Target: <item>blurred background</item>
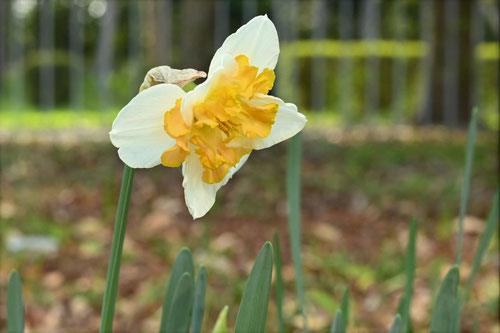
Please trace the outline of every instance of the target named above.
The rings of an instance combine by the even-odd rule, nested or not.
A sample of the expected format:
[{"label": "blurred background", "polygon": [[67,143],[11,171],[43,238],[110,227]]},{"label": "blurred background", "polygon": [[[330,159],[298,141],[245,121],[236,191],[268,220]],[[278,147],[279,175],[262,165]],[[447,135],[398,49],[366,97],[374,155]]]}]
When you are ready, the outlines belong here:
[{"label": "blurred background", "polygon": [[[455,230],[464,161],[466,128],[473,106],[478,106],[481,113],[466,229],[464,269],[468,267],[498,183],[499,75],[499,0],[30,0],[1,0],[0,5],[0,83],[1,251],[0,282],[3,290],[10,269],[19,269],[24,282],[28,330],[35,333],[97,330],[122,166],[107,135],[115,115],[136,93],[148,69],[161,65],[207,71],[212,55],[228,35],[257,14],[268,14],[278,29],[281,51],[273,94],[298,105],[310,120],[304,132],[303,179],[303,258],[311,329],[318,331],[326,330],[337,308],[343,288],[348,285],[354,297],[353,322],[357,329],[384,329],[389,326],[403,290],[404,248],[410,217],[416,217],[419,224],[417,282],[412,315],[417,331],[428,327],[430,308],[440,280],[454,259]],[[301,329],[288,244],[284,179],[286,143],[264,151],[255,152],[247,164],[219,194],[215,208],[202,220],[193,222],[184,205],[180,171],[161,167],[137,172],[125,246],[115,327],[118,332],[152,332],[159,326],[160,307],[172,261],[182,245],[192,248],[196,263],[207,266],[209,286],[205,328],[211,327],[224,304],[230,305],[229,322],[234,323],[244,283],[260,246],[277,231],[281,238],[285,259],[284,276],[287,287],[285,314],[290,332]],[[471,329],[477,317],[483,330],[498,332],[498,236],[477,280],[463,330]],[[276,309],[270,305],[268,331],[276,331]],[[0,298],[0,328],[5,324],[4,297]]]}]

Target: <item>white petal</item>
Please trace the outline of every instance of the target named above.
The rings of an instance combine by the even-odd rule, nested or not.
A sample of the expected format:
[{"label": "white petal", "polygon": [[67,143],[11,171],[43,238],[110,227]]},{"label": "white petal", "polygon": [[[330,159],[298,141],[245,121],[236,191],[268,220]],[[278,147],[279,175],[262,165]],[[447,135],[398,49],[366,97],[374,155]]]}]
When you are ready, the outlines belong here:
[{"label": "white petal", "polygon": [[137,95],[121,110],[113,123],[110,138],[113,145],[119,148],[118,153],[122,161],[129,166],[133,168],[150,168],[155,166],[161,164],[161,156],[164,151],[175,144],[175,140],[168,136],[164,129],[164,113],[175,106],[176,100],[183,97],[185,93],[180,87],[170,84],[159,84],[145,90]]},{"label": "white petal", "polygon": [[255,17],[246,24],[241,27],[234,33],[227,37],[222,46],[216,52],[211,62],[209,70],[209,75],[218,67],[221,65],[223,54],[230,54],[233,58],[242,54],[249,57],[250,65],[258,67],[260,72],[264,68],[274,69],[278,60],[279,52],[279,44],[278,35],[275,27],[271,20],[266,15]]},{"label": "white petal", "polygon": [[306,117],[302,114],[298,112],[296,105],[291,103],[286,103],[282,100],[276,97],[262,94],[256,94],[250,102],[253,105],[265,105],[271,103],[277,103],[279,107],[274,123],[268,136],[264,138],[257,138],[249,139],[245,138],[239,139],[234,139],[227,145],[231,147],[244,147],[258,150],[270,147],[276,144],[292,137],[303,129],[307,121]]},{"label": "white petal", "polygon": [[[248,158],[249,154],[243,156],[235,167],[231,168],[226,176],[221,182],[214,184],[209,184],[202,181],[202,175],[204,170],[199,160],[199,156],[195,153],[191,153],[187,158],[183,165],[183,173],[184,177],[183,184],[186,204],[191,215],[196,219],[205,215],[215,203],[216,193],[221,187],[227,183],[234,173],[238,171]],[[192,152],[197,148],[192,148]]]}]

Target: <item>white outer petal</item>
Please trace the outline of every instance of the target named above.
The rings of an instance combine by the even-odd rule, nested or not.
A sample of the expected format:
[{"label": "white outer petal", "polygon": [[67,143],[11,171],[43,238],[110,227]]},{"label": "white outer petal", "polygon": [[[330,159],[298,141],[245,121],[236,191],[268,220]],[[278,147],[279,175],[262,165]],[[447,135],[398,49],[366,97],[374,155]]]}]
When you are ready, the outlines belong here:
[{"label": "white outer petal", "polygon": [[216,193],[222,186],[226,184],[229,180],[243,165],[247,161],[249,154],[243,156],[235,167],[231,168],[226,176],[221,182],[214,184],[205,183],[202,179],[202,175],[204,170],[200,162],[199,157],[194,151],[195,147],[191,147],[191,153],[183,164],[183,173],[184,177],[183,184],[186,204],[191,215],[196,219],[205,215],[215,203]]},{"label": "white outer petal", "polygon": [[167,134],[164,129],[164,113],[168,110],[174,107],[177,99],[182,97],[186,94],[180,87],[170,84],[159,84],[145,90],[134,97],[119,113],[113,123],[111,132],[109,133],[112,144],[118,148],[118,153],[120,158],[124,163],[133,168],[150,168],[155,166],[161,164],[161,156],[164,151],[174,145],[176,141]]},{"label": "white outer petal", "polygon": [[279,43],[277,31],[274,25],[267,15],[255,17],[246,24],[241,27],[234,33],[227,37],[222,46],[216,52],[211,62],[208,75],[210,75],[215,69],[221,65],[223,54],[230,54],[233,58],[239,55],[243,54],[249,57],[250,65],[258,67],[260,72],[264,68],[274,69],[277,63],[279,54]]},{"label": "white outer petal", "polygon": [[264,138],[257,138],[249,139],[245,138],[239,139],[234,139],[227,145],[231,147],[244,147],[258,150],[270,147],[294,136],[303,129],[307,121],[306,117],[302,114],[298,112],[296,105],[291,103],[286,103],[282,100],[276,97],[257,93],[249,103],[253,105],[265,105],[271,103],[277,103],[279,108],[275,118],[275,122],[272,127],[270,134]]}]

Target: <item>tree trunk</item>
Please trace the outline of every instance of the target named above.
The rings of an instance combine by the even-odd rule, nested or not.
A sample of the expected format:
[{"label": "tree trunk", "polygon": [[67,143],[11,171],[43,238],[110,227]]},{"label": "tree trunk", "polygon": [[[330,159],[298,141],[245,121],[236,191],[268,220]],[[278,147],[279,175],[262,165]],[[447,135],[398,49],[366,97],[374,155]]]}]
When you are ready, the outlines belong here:
[{"label": "tree trunk", "polygon": [[85,66],[84,47],[84,27],[85,9],[82,7],[74,4],[70,6],[69,25],[69,43],[70,69],[70,78],[69,82],[70,86],[70,103],[72,108],[76,110],[80,110],[83,108],[84,100],[84,70]]},{"label": "tree trunk", "polygon": [[101,17],[98,41],[97,58],[98,82],[98,87],[100,99],[100,107],[107,107],[112,104],[112,99],[110,85],[111,85],[110,78],[113,67],[114,44],[114,40],[116,28],[117,6],[117,2],[113,0],[107,0],[107,8],[105,14]]},{"label": "tree trunk", "polygon": [[[379,85],[380,83],[380,60],[378,57],[370,56],[366,58],[365,70],[365,108],[364,119],[368,120],[378,114],[380,105],[379,101],[380,95]],[[365,0],[363,6],[362,23],[362,33],[363,39],[369,42],[379,39],[380,27],[380,19],[381,3],[377,0]]]},{"label": "tree trunk", "polygon": [[171,51],[172,43],[172,31],[173,27],[172,20],[172,0],[163,0],[155,3],[157,7],[156,24],[156,43],[157,65],[167,65],[172,66],[172,49]]},{"label": "tree trunk", "polygon": [[212,34],[205,32],[209,31],[213,31],[213,19],[214,5],[213,1],[201,0],[185,0],[181,4],[182,8],[181,27],[180,31],[182,35],[181,46],[182,44],[182,52],[180,68],[194,68],[198,70],[203,70],[208,71],[209,64],[214,51],[213,47],[214,43]]},{"label": "tree trunk", "polygon": [[[9,7],[9,1],[1,1],[0,4],[0,92],[4,92],[4,84],[6,57],[6,47],[7,33],[6,35],[7,27],[6,16],[6,11]],[[5,97],[4,95],[0,97]]]},{"label": "tree trunk", "polygon": [[40,70],[39,88],[40,98],[40,106],[43,111],[52,108],[54,105],[54,88],[55,84],[54,61],[54,5],[53,0],[43,0],[40,4],[39,30],[40,46],[40,51],[43,52],[43,56],[46,61],[41,65]]},{"label": "tree trunk", "polygon": [[434,0],[433,4],[432,19],[432,39],[427,41],[429,45],[430,68],[426,86],[427,93],[422,111],[421,124],[441,124],[454,127],[466,125],[470,118],[472,97],[470,83],[473,78],[474,52],[474,46],[472,42],[472,34],[470,34],[472,10],[474,4],[477,0],[455,2],[455,0]]}]

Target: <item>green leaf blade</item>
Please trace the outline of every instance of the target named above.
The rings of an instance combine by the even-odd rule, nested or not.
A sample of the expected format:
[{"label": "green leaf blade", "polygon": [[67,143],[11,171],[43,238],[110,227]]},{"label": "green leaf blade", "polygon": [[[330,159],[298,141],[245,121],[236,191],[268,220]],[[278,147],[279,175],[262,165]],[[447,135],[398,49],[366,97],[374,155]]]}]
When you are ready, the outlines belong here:
[{"label": "green leaf blade", "polygon": [[343,322],[343,315],[341,310],[337,310],[336,314],[335,315],[333,323],[331,328],[330,333],[345,333],[345,326]]},{"label": "green leaf blade", "polygon": [[432,314],[430,331],[438,333],[441,332],[456,332],[458,329],[457,324],[459,321],[457,317],[459,313],[458,309],[459,305],[458,291],[459,279],[459,269],[457,265],[454,265],[448,272],[443,280],[439,290]]},{"label": "green leaf blade", "polygon": [[403,331],[403,326],[402,319],[400,314],[397,314],[390,328],[389,333],[402,333]]},{"label": "green leaf blade", "polygon": [[346,331],[349,323],[349,289],[346,287],[344,291],[342,299],[341,308],[343,323],[344,328]]},{"label": "green leaf blade", "polygon": [[168,333],[183,332],[187,332],[189,323],[189,319],[193,302],[194,290],[194,281],[191,274],[187,272],[184,272],[179,280],[174,293],[172,305],[169,309],[169,313],[164,332]]},{"label": "green leaf blade", "polygon": [[201,267],[199,271],[195,286],[195,290],[193,307],[193,311],[191,320],[190,331],[192,333],[200,333],[202,326],[205,307],[205,300],[207,281],[206,271],[205,267]]},{"label": "green leaf blade", "polygon": [[170,310],[174,302],[175,292],[178,285],[184,273],[189,273],[192,278],[194,275],[194,266],[193,262],[192,255],[189,249],[183,247],[179,252],[172,268],[168,285],[165,299],[163,304],[161,320],[160,327],[160,332],[166,332],[167,324],[170,320]]},{"label": "green leaf blade", "polygon": [[7,333],[20,333],[24,332],[24,308],[22,292],[22,285],[20,277],[17,271],[11,271],[7,288]]},{"label": "green leaf blade", "polygon": [[416,262],[416,248],[417,226],[416,220],[412,219],[410,223],[410,229],[408,241],[408,245],[407,252],[405,260],[405,274],[406,276],[405,293],[402,300],[401,308],[400,312],[402,325],[402,332],[409,332],[411,324],[410,316],[411,310],[411,303],[413,292]]},{"label": "green leaf blade", "polygon": [[273,249],[270,242],[266,242],[261,249],[258,255],[246,284],[242,299],[236,320],[235,329],[234,333],[247,332],[257,333],[265,331],[266,322],[273,266]]},{"label": "green leaf blade", "polygon": [[462,259],[463,236],[464,230],[464,221],[467,208],[467,204],[468,200],[474,153],[478,120],[478,108],[473,108],[471,120],[469,126],[469,132],[466,147],[465,167],[463,184],[462,188],[460,204],[459,219],[459,227],[458,236],[457,251],[456,264],[460,266]]},{"label": "green leaf blade", "polygon": [[488,216],[486,226],[480,238],[479,244],[474,258],[473,265],[471,272],[467,281],[462,307],[463,307],[468,300],[474,279],[478,272],[479,268],[493,236],[498,229],[499,221],[499,208],[500,192],[498,189],[493,202],[492,207]]},{"label": "green leaf blade", "polygon": [[273,242],[274,244],[273,248],[274,248],[275,263],[276,271],[275,291],[276,293],[276,304],[278,316],[278,320],[279,330],[280,333],[285,333],[284,323],[283,308],[283,304],[284,284],[282,274],[282,266],[281,251],[279,239],[277,233],[275,233]]},{"label": "green leaf blade", "polygon": [[218,317],[214,326],[213,333],[228,333],[227,323],[227,319],[228,307],[227,304],[220,312]]}]

